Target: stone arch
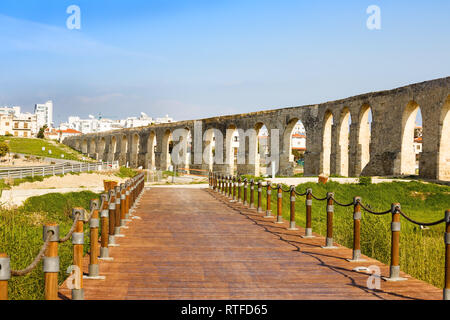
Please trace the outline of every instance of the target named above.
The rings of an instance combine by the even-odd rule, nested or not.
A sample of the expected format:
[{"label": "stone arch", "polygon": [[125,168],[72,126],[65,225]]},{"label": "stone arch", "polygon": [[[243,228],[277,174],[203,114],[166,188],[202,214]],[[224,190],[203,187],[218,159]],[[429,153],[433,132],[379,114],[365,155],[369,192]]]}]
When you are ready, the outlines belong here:
[{"label": "stone arch", "polygon": [[371,124],[373,116],[371,106],[368,104],[363,104],[360,109],[358,121],[358,137],[357,160],[357,167],[356,174],[359,175],[364,171],[365,167],[369,164],[370,160],[371,129]]},{"label": "stone arch", "polygon": [[147,145],[146,164],[147,167],[148,165],[148,168],[153,170],[156,166],[155,154],[155,150],[157,143],[156,135],[154,131],[151,131],[148,138]]},{"label": "stone arch", "polygon": [[99,159],[104,160],[105,157],[106,141],[105,137],[101,137],[99,141],[98,149]]},{"label": "stone arch", "polygon": [[171,154],[172,150],[171,149],[173,145],[171,145],[172,141],[172,133],[170,129],[167,129],[164,133],[162,141],[162,145],[161,164],[161,169],[163,170],[167,170],[171,164],[172,163],[171,158]]},{"label": "stone arch", "polygon": [[414,146],[414,134],[415,126],[417,115],[420,110],[420,106],[414,101],[410,101],[404,109],[402,116],[402,127],[400,161],[400,175],[412,175],[416,174],[416,156]]},{"label": "stone arch", "polygon": [[332,137],[333,115],[331,111],[327,110],[324,115],[323,121],[322,136],[322,143],[321,162],[320,174],[330,175],[331,169],[331,155]]},{"label": "stone arch", "polygon": [[121,152],[122,154],[126,154],[128,150],[128,139],[127,135],[122,135],[121,142]]},{"label": "stone arch", "polygon": [[337,159],[337,163],[336,167],[338,175],[348,177],[349,175],[349,145],[350,131],[351,115],[350,111],[348,107],[344,107],[341,112],[340,117],[338,132],[338,142]]},{"label": "stone arch", "polygon": [[89,154],[94,156],[95,157],[96,152],[97,154],[96,142],[95,138],[93,138],[90,140],[89,147]]},{"label": "stone arch", "polygon": [[[306,150],[306,138],[305,133],[306,131],[302,121],[298,117],[294,117],[289,120],[284,130],[282,148],[281,152],[282,156],[281,162],[283,167],[287,170],[284,174],[291,175],[295,173],[294,169],[297,165],[296,166],[295,158],[293,152],[294,148],[304,153]],[[300,168],[301,172],[303,172],[303,168]],[[294,144],[294,139],[296,140]],[[304,167],[304,161],[303,164]]]},{"label": "stone arch", "polygon": [[131,166],[137,168],[138,166],[138,157],[140,150],[140,138],[138,134],[139,133],[134,133],[132,136],[131,140],[130,157]]},{"label": "stone arch", "polygon": [[225,163],[228,167],[228,174],[234,174],[237,167],[237,154],[241,142],[239,138],[239,132],[237,129],[236,125],[232,124],[227,127],[226,131],[225,144]]},{"label": "stone arch", "polygon": [[439,143],[438,178],[439,180],[450,181],[450,94],[446,100],[442,108],[440,116],[439,126],[440,136]]},{"label": "stone arch", "polygon": [[81,145],[81,151],[83,154],[87,154],[88,152],[88,144],[87,139],[83,139]]},{"label": "stone arch", "polygon": [[111,138],[110,147],[110,152],[113,156],[116,153],[117,149],[117,142],[118,144],[116,136],[112,136]]},{"label": "stone arch", "polygon": [[[269,152],[269,139],[270,139],[268,127],[262,121],[256,123],[254,127],[256,133],[255,156],[255,175],[258,176],[263,173],[268,175],[268,166],[271,164],[265,163]],[[254,146],[249,145],[250,148]]]}]

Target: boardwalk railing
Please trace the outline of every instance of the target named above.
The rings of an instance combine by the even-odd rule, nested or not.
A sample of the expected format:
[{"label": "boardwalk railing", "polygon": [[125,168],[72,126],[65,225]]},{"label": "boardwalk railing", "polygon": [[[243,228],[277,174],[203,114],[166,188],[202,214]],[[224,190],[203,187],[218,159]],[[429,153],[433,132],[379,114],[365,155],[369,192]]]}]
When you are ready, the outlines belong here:
[{"label": "boardwalk railing", "polygon": [[[390,208],[384,211],[378,212],[372,210],[362,203],[361,197],[355,196],[352,202],[342,203],[337,200],[334,193],[330,192],[324,197],[318,197],[312,193],[312,189],[308,189],[303,193],[298,193],[293,185],[287,190],[283,189],[282,185],[272,185],[269,181],[264,185],[266,194],[266,211],[262,206],[262,199],[263,185],[261,181],[256,184],[252,178],[249,182],[246,178],[242,182],[241,177],[237,177],[209,172],[209,185],[211,189],[226,196],[233,202],[242,203],[252,209],[256,209],[260,213],[265,212],[265,218],[275,218],[271,212],[271,197],[272,189],[277,190],[277,214],[275,223],[282,223],[282,205],[283,193],[288,193],[290,198],[290,220],[288,230],[297,230],[295,219],[295,203],[298,197],[305,197],[305,207],[306,215],[305,234],[302,238],[313,238],[312,229],[312,220],[311,216],[313,200],[325,202],[327,222],[326,239],[323,248],[328,249],[336,248],[333,244],[333,223],[334,205],[348,207],[353,206],[353,249],[352,257],[349,262],[365,261],[361,259],[360,236],[360,230],[361,210],[374,215],[392,214],[391,233],[391,251],[390,276],[383,278],[387,281],[401,281],[407,279],[400,277],[400,260],[399,256],[400,242],[400,229],[402,217],[411,223],[421,226],[431,226],[445,223],[444,241],[445,245],[445,282],[443,292],[443,300],[450,300],[450,210],[446,210],[442,219],[432,222],[420,222],[413,219],[401,210],[401,203],[392,203]],[[254,208],[254,196],[255,184],[257,188],[257,208]],[[250,185],[250,203],[247,202],[247,191]],[[241,195],[241,188],[243,188],[243,199]],[[236,199],[236,189],[238,190],[237,195]]]},{"label": "boardwalk railing", "polygon": [[[140,173],[119,186],[115,186],[101,195],[101,199],[92,199],[89,213],[84,208],[73,208],[72,213],[73,224],[69,232],[61,238],[59,232],[59,225],[50,223],[43,226],[43,244],[39,253],[30,265],[22,270],[11,270],[10,259],[6,253],[0,253],[0,300],[8,300],[8,281],[13,277],[25,276],[35,269],[43,259],[43,266],[45,289],[44,295],[46,300],[58,300],[58,274],[60,270],[60,262],[58,254],[58,244],[63,243],[71,239],[73,246],[73,264],[70,268],[72,275],[70,276],[73,300],[84,300],[83,278],[94,279],[105,279],[99,275],[98,260],[110,260],[108,248],[112,246],[118,246],[114,239],[121,236],[120,229],[133,217],[132,213],[138,203],[144,187],[144,174]],[[90,231],[90,260],[88,272],[88,276],[83,277],[83,265],[84,223],[89,223]],[[99,232],[101,226],[101,238],[100,249],[98,240]]]},{"label": "boardwalk railing", "polygon": [[68,163],[52,165],[36,166],[23,167],[7,168],[0,168],[0,179],[9,178],[21,179],[26,177],[45,176],[64,174],[71,172],[106,171],[104,170],[117,169],[119,166],[118,161],[114,161],[112,162],[106,162],[84,163]]}]

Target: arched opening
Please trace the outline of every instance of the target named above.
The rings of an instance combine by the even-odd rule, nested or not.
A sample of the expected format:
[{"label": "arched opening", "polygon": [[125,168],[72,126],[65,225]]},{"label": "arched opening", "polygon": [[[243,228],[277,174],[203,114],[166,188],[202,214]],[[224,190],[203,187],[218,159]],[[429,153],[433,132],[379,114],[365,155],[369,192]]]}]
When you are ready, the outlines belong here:
[{"label": "arched opening", "polygon": [[115,152],[116,154],[117,148],[117,138],[114,136],[112,136],[111,139],[110,149],[110,153],[114,156]]},{"label": "arched opening", "polygon": [[171,157],[171,155],[173,147],[172,134],[170,130],[168,128],[164,134],[162,145],[161,164],[162,170],[166,170],[170,167],[172,162]]},{"label": "arched opening", "polygon": [[99,159],[100,157],[103,161],[105,157],[105,155],[106,141],[104,137],[103,136],[100,140],[99,145],[99,149],[98,151],[99,155]]},{"label": "arched opening", "polygon": [[133,167],[138,167],[138,157],[140,150],[140,139],[138,134],[136,133],[132,135],[131,152],[131,163]]},{"label": "arched opening", "polygon": [[351,115],[349,110],[346,106],[341,112],[339,128],[338,134],[339,134],[338,140],[339,142],[337,158],[337,164],[336,166],[338,175],[348,177],[349,175],[349,145],[350,145],[349,141],[350,133]]},{"label": "arched opening", "polygon": [[450,181],[450,94],[447,98],[441,111],[439,126],[440,132],[439,148],[438,173],[438,180]]},{"label": "arched opening", "polygon": [[257,140],[255,166],[255,171],[257,176],[262,175],[269,175],[271,171],[270,164],[268,160],[269,154],[269,133],[268,129],[265,124],[261,122],[256,124],[255,128]]},{"label": "arched opening", "polygon": [[288,161],[288,167],[292,167],[292,173],[295,174],[304,173],[304,155],[306,151],[306,131],[304,126],[302,122],[299,118],[292,118],[288,123],[284,133],[283,140],[283,153],[286,157],[285,161]]},{"label": "arched opening", "polygon": [[215,144],[216,146],[215,140],[214,129],[210,128],[205,131],[203,139],[205,143],[203,158],[204,163],[208,165],[208,168],[211,172],[213,169],[215,151]]},{"label": "arched opening", "polygon": [[147,144],[147,152],[146,165],[147,165],[149,169],[153,170],[156,168],[155,157],[155,153],[157,142],[156,136],[155,132],[151,131],[149,136]]},{"label": "arched opening", "polygon": [[238,152],[240,143],[239,138],[239,133],[235,125],[230,125],[226,131],[226,148],[225,146],[226,154],[225,159],[228,166],[228,173],[234,175],[236,171],[237,167]]},{"label": "arched opening", "polygon": [[122,136],[121,145],[121,154],[126,154],[128,149],[128,139],[126,135],[124,135]]},{"label": "arched opening", "polygon": [[358,146],[358,150],[357,154],[358,158],[358,164],[357,162],[358,169],[357,173],[358,175],[362,173],[367,165],[370,161],[370,153],[371,133],[372,115],[372,111],[370,105],[365,104],[360,108],[359,119]]},{"label": "arched opening", "polygon": [[325,113],[324,117],[322,135],[323,139],[322,140],[321,166],[321,173],[326,175],[330,175],[331,165],[331,149],[332,135],[333,115],[329,110]]},{"label": "arched opening", "polygon": [[89,154],[91,154],[91,155],[96,153],[97,152],[96,149],[96,142],[94,138],[93,137],[90,141],[89,148]]},{"label": "arched opening", "polygon": [[83,154],[87,154],[88,152],[88,145],[87,140],[83,140],[81,146],[81,151]]},{"label": "arched opening", "polygon": [[422,118],[419,105],[415,101],[411,101],[405,108],[402,118],[402,139],[400,159],[400,175],[415,175],[419,174],[420,155],[422,151]]}]

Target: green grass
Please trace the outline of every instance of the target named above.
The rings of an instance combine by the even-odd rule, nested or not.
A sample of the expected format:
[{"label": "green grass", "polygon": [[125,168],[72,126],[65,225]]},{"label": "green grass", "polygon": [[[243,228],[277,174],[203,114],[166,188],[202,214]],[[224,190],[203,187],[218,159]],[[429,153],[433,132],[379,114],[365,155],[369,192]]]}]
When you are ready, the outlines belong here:
[{"label": "green grass", "polygon": [[133,169],[125,167],[120,167],[119,171],[115,175],[121,178],[132,178],[138,174],[137,171],[133,170]]},{"label": "green grass", "polygon": [[[450,187],[434,184],[429,184],[413,181],[360,185],[362,184],[340,184],[332,181],[326,184],[308,183],[301,184],[296,187],[297,191],[304,193],[307,188],[312,188],[315,195],[321,198],[325,197],[327,192],[334,192],[337,200],[342,203],[350,203],[354,196],[361,196],[363,204],[368,204],[375,211],[384,211],[390,208],[392,203],[401,202],[402,211],[412,218],[421,222],[432,222],[443,218],[446,209],[450,208]],[[421,230],[419,226],[413,224],[402,218],[400,252],[400,266],[401,270],[417,278],[439,287],[443,287],[444,275],[444,261],[445,257],[443,236],[444,224]],[[390,264],[391,233],[390,228],[391,214],[376,216],[363,211],[361,223],[361,252],[386,264]],[[351,248],[353,243],[353,206],[347,207],[341,207],[335,204],[335,211],[333,219],[333,237],[336,242],[347,247]],[[313,231],[326,236],[326,202],[313,200],[312,213],[312,223]],[[297,197],[295,221],[299,225],[305,227],[305,197]],[[282,214],[285,219],[289,221],[289,193],[283,193]],[[273,214],[276,215],[276,197],[272,191],[271,203]],[[265,187],[263,193],[263,208],[266,208]],[[255,207],[257,204],[257,194],[255,190]],[[288,190],[288,185],[283,187]]]},{"label": "green grass", "polygon": [[[42,157],[54,158],[70,160],[76,160],[81,161],[83,155],[77,151],[63,144],[54,141],[50,141],[42,139],[32,138],[20,138],[12,137],[0,136],[0,141],[9,141],[8,144],[10,148],[10,153],[18,153],[35,156]],[[49,150],[51,150],[53,154],[49,154]],[[62,154],[64,154],[64,158],[60,158]],[[45,147],[45,151],[42,150],[42,147]]]},{"label": "green grass", "polygon": [[[16,270],[24,268],[30,264],[40,250],[42,243],[42,227],[47,222],[59,223],[60,229],[61,238],[69,231],[72,224],[71,213],[71,207],[83,207],[89,210],[90,200],[100,197],[99,195],[88,191],[64,194],[54,193],[27,199],[22,207],[15,210],[0,210],[0,251],[8,254],[11,258],[11,268]],[[42,261],[28,276],[14,277],[9,281],[9,294],[11,300],[28,300],[43,299],[44,280],[42,269]],[[70,240],[59,245],[60,266],[59,281],[60,285],[67,277],[66,270],[72,263],[72,245]],[[85,225],[85,253],[88,247],[88,226]]]}]

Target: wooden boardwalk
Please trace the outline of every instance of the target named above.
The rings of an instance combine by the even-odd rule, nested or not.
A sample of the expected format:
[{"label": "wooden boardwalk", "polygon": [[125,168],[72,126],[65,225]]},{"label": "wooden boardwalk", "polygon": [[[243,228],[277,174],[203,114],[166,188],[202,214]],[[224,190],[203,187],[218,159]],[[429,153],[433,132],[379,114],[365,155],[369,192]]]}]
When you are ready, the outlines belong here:
[{"label": "wooden boardwalk", "polygon": [[[401,282],[381,282],[381,290],[369,290],[366,285],[368,274],[351,270],[357,266],[379,265],[383,276],[388,275],[388,267],[370,258],[367,262],[351,263],[346,261],[351,255],[351,249],[341,247],[333,250],[321,248],[325,238],[302,239],[303,229],[296,231],[286,231],[287,224],[273,224],[274,219],[265,219],[254,210],[246,209],[240,204],[230,202],[222,196],[205,189],[154,188],[146,190],[134,214],[143,219],[129,222],[129,229],[123,230],[125,237],[117,239],[120,247],[110,248],[110,254],[115,260],[111,262],[100,262],[100,273],[106,276],[106,280],[84,280],[85,299],[164,299],[347,299],[442,299],[442,290],[403,274],[409,280]],[[60,292],[61,296],[71,297],[70,292],[63,283]]]}]

